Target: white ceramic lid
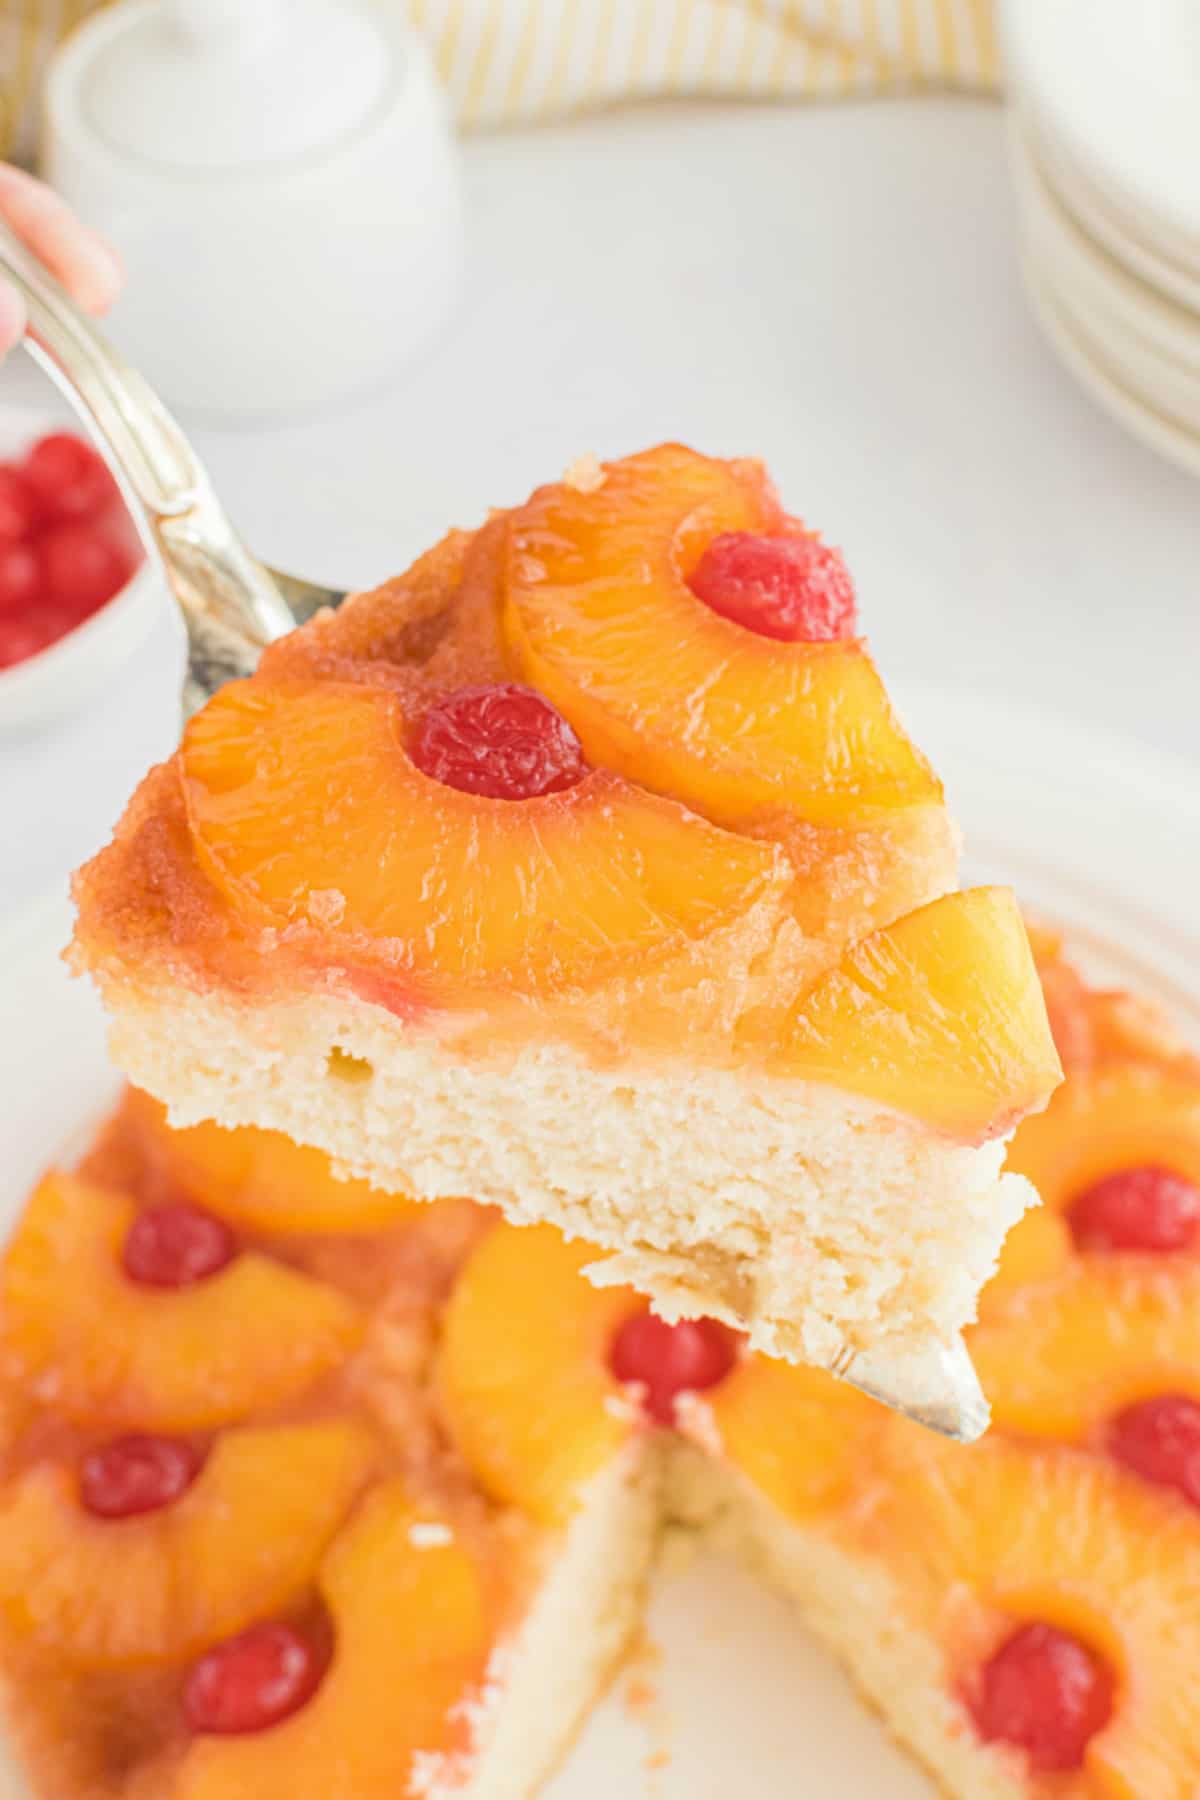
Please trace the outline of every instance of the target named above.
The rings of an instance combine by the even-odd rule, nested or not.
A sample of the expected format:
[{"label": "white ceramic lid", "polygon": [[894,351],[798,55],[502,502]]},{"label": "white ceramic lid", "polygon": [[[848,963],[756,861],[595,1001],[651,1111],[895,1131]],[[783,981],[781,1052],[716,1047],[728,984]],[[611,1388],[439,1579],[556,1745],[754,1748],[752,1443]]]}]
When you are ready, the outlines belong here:
[{"label": "white ceramic lid", "polygon": [[1006,55],[1014,83],[1026,102],[1060,137],[1098,185],[1132,206],[1169,241],[1181,237],[1191,255],[1200,247],[1200,4],[1195,0],[1052,0],[1005,0]]},{"label": "white ceramic lid", "polygon": [[77,80],[82,119],[110,147],[148,162],[185,170],[242,169],[316,152],[361,125],[387,90],[393,59],[388,40],[373,19],[352,0],[127,0],[115,9]]}]

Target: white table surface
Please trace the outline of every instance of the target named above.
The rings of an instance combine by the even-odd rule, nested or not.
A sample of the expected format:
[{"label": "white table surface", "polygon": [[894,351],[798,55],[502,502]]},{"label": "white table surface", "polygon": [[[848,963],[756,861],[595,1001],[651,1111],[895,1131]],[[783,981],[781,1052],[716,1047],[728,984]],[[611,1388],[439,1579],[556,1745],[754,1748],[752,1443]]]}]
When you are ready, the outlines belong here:
[{"label": "white table surface", "polygon": [[[339,583],[365,584],[401,567],[452,523],[474,523],[488,505],[517,499],[585,449],[612,456],[672,436],[716,452],[766,456],[791,507],[847,549],[871,637],[886,674],[1005,695],[1131,733],[1200,761],[1200,487],[1125,437],[1078,391],[1039,337],[1019,288],[999,110],[981,103],[931,99],[822,108],[653,107],[549,130],[474,139],[464,148],[471,245],[462,303],[437,346],[387,388],[338,416],[251,432],[187,421],[248,541],[269,560]],[[56,880],[104,838],[136,777],[176,732],[177,633],[169,617],[108,696],[41,739],[0,741],[0,905],[13,906]],[[17,356],[0,373],[0,401],[33,399],[41,379]]]}]

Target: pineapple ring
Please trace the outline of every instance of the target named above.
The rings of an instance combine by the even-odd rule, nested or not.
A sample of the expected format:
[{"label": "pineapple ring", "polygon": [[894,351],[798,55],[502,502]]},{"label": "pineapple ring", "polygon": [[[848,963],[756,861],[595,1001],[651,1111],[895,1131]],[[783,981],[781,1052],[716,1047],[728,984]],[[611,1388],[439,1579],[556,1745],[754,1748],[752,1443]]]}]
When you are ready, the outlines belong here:
[{"label": "pineapple ring", "polygon": [[942,803],[942,786],[899,724],[873,664],[861,642],[780,643],[717,615],[691,592],[685,577],[713,537],[725,531],[777,531],[786,521],[760,465],[723,463],[670,444],[606,467],[603,483],[585,492],[565,485],[542,489],[511,515],[503,619],[507,642],[526,678],[555,702],[577,731],[590,760],[693,807],[718,823],[738,825],[779,812],[826,825],[878,824],[898,809]]},{"label": "pineapple ring", "polygon": [[1113,1716],[1088,1744],[1079,1791],[1114,1800],[1192,1800],[1198,1722],[1194,1672],[1200,1661],[1200,1520],[1103,1460],[1062,1448],[1033,1449],[992,1437],[965,1448],[944,1443],[915,1428],[890,1422],[879,1455],[888,1481],[865,1528],[874,1548],[884,1546],[918,1620],[941,1619],[949,1682],[957,1682],[1015,1621],[1041,1619],[1094,1645],[1107,1657],[1118,1680]]},{"label": "pineapple ring", "polygon": [[310,1584],[325,1548],[368,1474],[374,1449],[368,1433],[347,1421],[306,1426],[234,1429],[220,1437],[192,1486],[173,1504],[143,1516],[118,1521],[93,1519],[79,1506],[73,1474],[59,1465],[36,1465],[12,1483],[0,1504],[0,1611],[13,1634],[91,1668],[154,1661],[193,1653],[291,1601]]},{"label": "pineapple ring", "polygon": [[345,941],[351,956],[384,939],[388,967],[413,983],[415,1004],[432,986],[489,982],[517,989],[576,985],[619,963],[684,953],[726,929],[760,930],[751,917],[762,900],[780,905],[788,873],[776,847],[722,831],[673,802],[642,792],[607,771],[595,770],[567,791],[525,801],[494,800],[461,792],[421,774],[403,746],[406,723],[398,697],[382,689],[338,683],[270,685],[260,681],[227,685],[187,726],[182,751],[183,781],[193,839],[203,869],[239,911],[269,927],[309,927]]},{"label": "pineapple ring", "polygon": [[138,1209],[124,1196],[65,1173],[45,1177],[30,1201],[0,1266],[0,1349],[10,1378],[43,1394],[68,1418],[90,1425],[99,1417],[113,1430],[181,1432],[211,1429],[295,1397],[344,1360],[362,1336],[363,1320],[359,1310],[337,1290],[255,1252],[242,1253],[216,1275],[189,1288],[165,1292],[140,1287],[124,1275],[119,1251]]}]

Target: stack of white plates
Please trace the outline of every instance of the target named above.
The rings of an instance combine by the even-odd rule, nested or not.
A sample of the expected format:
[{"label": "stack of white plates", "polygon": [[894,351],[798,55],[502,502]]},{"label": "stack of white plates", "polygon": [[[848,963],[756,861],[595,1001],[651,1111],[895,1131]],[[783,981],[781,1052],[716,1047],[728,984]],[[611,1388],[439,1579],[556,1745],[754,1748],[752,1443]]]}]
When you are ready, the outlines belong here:
[{"label": "stack of white plates", "polygon": [[1159,451],[1200,474],[1200,0],[1005,0],[1013,147],[1026,278],[1039,315],[1062,358],[1107,409]]}]

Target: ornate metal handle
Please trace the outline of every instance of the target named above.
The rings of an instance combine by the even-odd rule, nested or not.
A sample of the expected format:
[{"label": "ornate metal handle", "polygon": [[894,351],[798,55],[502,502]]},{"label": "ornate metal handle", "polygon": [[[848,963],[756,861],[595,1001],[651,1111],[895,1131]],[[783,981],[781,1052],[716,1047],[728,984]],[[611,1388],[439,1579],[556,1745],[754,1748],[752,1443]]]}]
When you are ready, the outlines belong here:
[{"label": "ornate metal handle", "polygon": [[13,233],[0,221],[0,272],[18,288],[27,309],[26,347],[68,396],[100,441],[150,551],[160,559],[185,621],[189,642],[189,677],[185,693],[185,714],[195,710],[223,680],[250,673],[263,646],[293,628],[295,620],[273,579],[242,543],[219,502],[205,468],[175,420],[147,382],[125,362]]}]

